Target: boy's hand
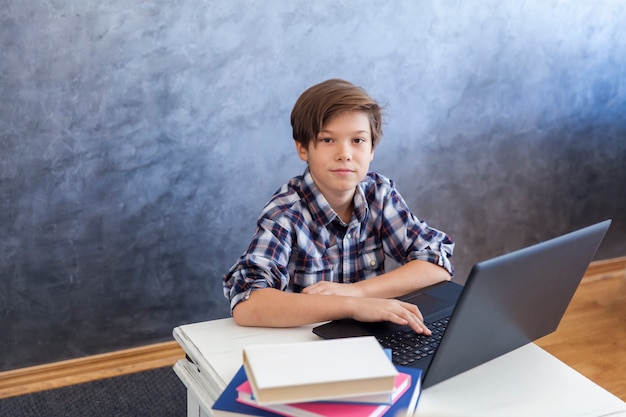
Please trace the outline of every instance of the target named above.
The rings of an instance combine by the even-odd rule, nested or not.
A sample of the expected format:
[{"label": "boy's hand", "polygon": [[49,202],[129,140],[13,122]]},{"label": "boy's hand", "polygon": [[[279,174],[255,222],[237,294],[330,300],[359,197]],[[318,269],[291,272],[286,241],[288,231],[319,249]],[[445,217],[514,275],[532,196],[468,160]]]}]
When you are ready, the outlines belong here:
[{"label": "boy's hand", "polygon": [[301,290],[304,294],[327,295],[334,295],[350,297],[355,297],[350,301],[354,305],[352,318],[358,321],[371,322],[387,321],[401,325],[409,325],[414,331],[428,335],[432,333],[423,322],[423,317],[417,306],[413,304],[394,299],[374,298],[364,298],[359,289],[359,287],[353,284],[345,284],[323,281],[321,281]]},{"label": "boy's hand", "polygon": [[398,300],[394,299],[366,298],[356,298],[352,300],[354,307],[352,318],[358,321],[369,322],[387,321],[401,325],[408,325],[417,333],[423,334],[428,336],[432,333],[423,322],[423,317],[416,305]]},{"label": "boy's hand", "polygon": [[345,284],[325,281],[321,281],[304,288],[301,292],[305,294],[318,295],[336,295],[343,296],[362,297],[363,295],[359,289],[359,287],[352,284]]}]

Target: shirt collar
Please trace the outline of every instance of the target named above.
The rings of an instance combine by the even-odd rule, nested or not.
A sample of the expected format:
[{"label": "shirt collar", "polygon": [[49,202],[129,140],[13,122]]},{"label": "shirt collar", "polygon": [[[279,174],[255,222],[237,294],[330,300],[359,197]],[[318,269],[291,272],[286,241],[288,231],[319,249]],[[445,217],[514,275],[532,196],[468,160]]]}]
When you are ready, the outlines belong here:
[{"label": "shirt collar", "polygon": [[[335,219],[341,220],[321,192],[315,183],[308,167],[307,167],[303,175],[302,187],[303,197],[307,202],[313,217],[325,226],[332,222]],[[356,218],[359,222],[363,222],[366,218],[368,209],[362,182],[358,184],[354,197],[355,211]]]}]

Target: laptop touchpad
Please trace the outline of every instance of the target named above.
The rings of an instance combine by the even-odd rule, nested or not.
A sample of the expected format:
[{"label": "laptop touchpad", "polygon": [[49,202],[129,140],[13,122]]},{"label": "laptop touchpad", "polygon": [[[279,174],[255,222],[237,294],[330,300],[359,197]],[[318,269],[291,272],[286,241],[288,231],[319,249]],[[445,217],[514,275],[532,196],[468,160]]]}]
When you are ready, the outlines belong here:
[{"label": "laptop touchpad", "polygon": [[417,305],[421,312],[424,317],[441,311],[449,307],[450,307],[450,303],[445,302],[435,297],[429,295],[425,293],[421,293],[405,298],[403,296],[403,301],[409,302]]}]

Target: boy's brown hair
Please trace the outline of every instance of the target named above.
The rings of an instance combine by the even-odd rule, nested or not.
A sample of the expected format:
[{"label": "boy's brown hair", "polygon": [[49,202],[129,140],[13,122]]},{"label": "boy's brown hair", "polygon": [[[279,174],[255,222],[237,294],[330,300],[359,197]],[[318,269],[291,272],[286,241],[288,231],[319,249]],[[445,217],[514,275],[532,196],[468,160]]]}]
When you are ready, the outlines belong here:
[{"label": "boy's brown hair", "polygon": [[344,80],[338,79],[330,79],[309,88],[303,92],[296,102],[291,113],[291,122],[294,140],[298,142],[308,149],[310,141],[316,139],[326,122],[338,114],[349,111],[360,111],[366,113],[369,119],[372,138],[372,151],[382,136],[382,111],[378,103],[367,94],[364,89]]}]

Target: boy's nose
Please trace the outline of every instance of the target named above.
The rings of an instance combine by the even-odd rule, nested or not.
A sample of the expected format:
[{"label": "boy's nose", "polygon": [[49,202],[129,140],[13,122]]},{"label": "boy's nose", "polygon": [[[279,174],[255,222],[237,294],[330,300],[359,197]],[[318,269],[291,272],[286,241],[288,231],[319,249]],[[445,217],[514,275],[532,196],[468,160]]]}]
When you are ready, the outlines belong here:
[{"label": "boy's nose", "polygon": [[349,144],[340,144],[337,149],[337,160],[344,161],[352,160],[351,159],[351,148]]}]

